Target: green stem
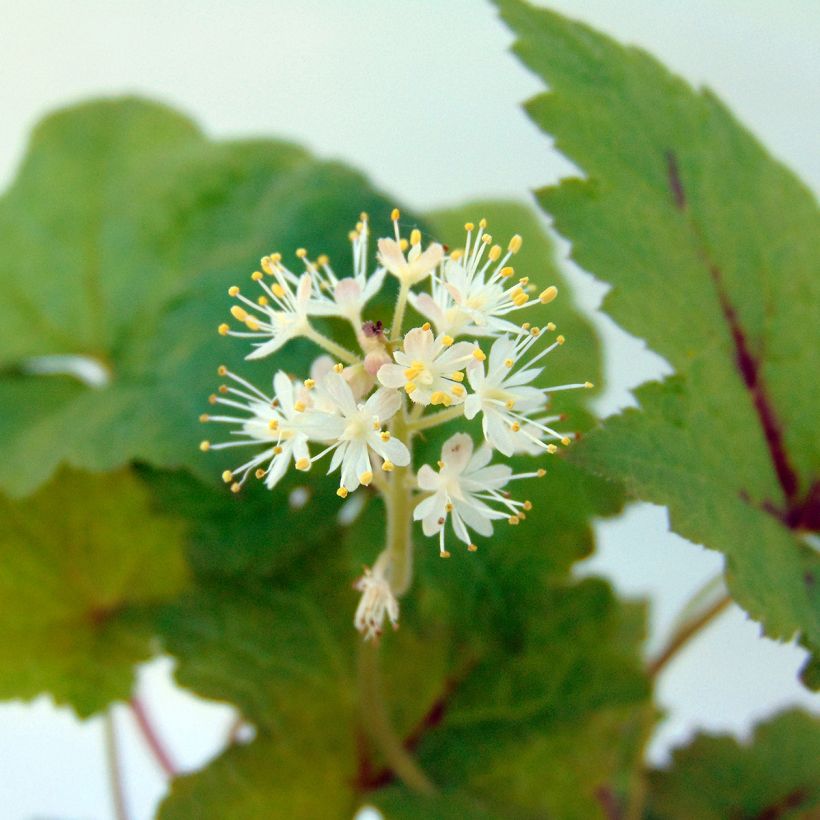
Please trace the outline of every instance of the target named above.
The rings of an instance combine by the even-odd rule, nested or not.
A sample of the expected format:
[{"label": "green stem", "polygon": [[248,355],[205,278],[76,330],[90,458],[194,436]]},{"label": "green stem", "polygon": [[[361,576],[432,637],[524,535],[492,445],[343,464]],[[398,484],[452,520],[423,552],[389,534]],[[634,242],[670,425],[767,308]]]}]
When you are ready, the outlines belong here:
[{"label": "green stem", "polygon": [[304,333],[305,337],[324,349],[339,360],[350,365],[356,364],[360,361],[353,353],[322,334],[313,327],[309,327]]},{"label": "green stem", "polygon": [[409,287],[403,280],[400,285],[400,289],[398,299],[395,308],[391,330],[390,340],[394,342],[398,340],[401,336],[402,327],[409,291]]},{"label": "green stem", "polygon": [[[410,467],[396,467],[390,476],[384,497],[387,516],[387,540],[386,547],[389,557],[389,582],[394,594],[399,597],[409,589],[412,581],[413,549],[411,536],[412,520],[412,494],[407,482]],[[404,411],[394,414],[391,433],[399,440],[405,442],[408,448],[412,448],[412,434],[405,420]]]},{"label": "green stem", "polygon": [[436,412],[409,423],[407,428],[413,433],[435,427],[462,416],[464,411],[462,405],[456,405],[445,410]]},{"label": "green stem", "polygon": [[122,771],[117,741],[116,730],[112,708],[105,713],[103,720],[105,753],[115,820],[129,820],[125,802]]},{"label": "green stem", "polygon": [[382,684],[379,666],[379,645],[373,642],[363,641],[359,645],[358,670],[361,715],[364,725],[369,736],[383,754],[390,769],[412,790],[422,794],[430,795],[436,793],[436,788],[419,767],[411,754],[405,748],[392,726],[382,692]]},{"label": "green stem", "polygon": [[649,663],[647,671],[650,678],[654,680],[668,664],[688,643],[694,637],[728,607],[732,602],[732,597],[727,593],[698,615],[682,624],[673,634],[666,646],[653,661]]}]

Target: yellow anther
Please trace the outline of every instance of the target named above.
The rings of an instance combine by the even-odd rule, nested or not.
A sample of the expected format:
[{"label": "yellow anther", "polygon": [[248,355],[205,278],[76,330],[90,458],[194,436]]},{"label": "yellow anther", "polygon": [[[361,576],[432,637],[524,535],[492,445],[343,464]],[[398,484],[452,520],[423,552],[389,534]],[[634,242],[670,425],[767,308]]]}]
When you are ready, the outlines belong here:
[{"label": "yellow anther", "polygon": [[524,500],[526,501],[523,504],[523,509],[527,511],[528,511],[532,510],[533,506],[532,502],[528,500]]},{"label": "yellow anther", "polygon": [[512,253],[517,253],[521,248],[523,243],[522,236],[515,234],[511,239],[508,246],[508,250]]},{"label": "yellow anther", "polygon": [[209,403],[213,405],[217,403],[218,399],[216,395],[215,394],[211,394],[208,399]]},{"label": "yellow anther", "polygon": [[515,515],[508,517],[508,523],[511,525],[518,525],[520,521],[520,520],[519,516]]},{"label": "yellow anther", "polygon": [[273,419],[269,421],[268,426],[269,430],[274,431],[275,431],[279,428],[279,424],[278,420],[274,419]]},{"label": "yellow anther", "polygon": [[394,470],[394,465],[390,460],[385,460],[382,465],[382,470],[386,472],[390,472]]},{"label": "yellow anther", "polygon": [[482,217],[479,222],[479,226],[482,230],[487,227],[488,221],[487,223],[487,219]]},{"label": "yellow anther", "polygon": [[328,265],[329,261],[329,257],[325,254],[320,254],[316,261],[317,265],[324,267],[324,266]]},{"label": "yellow anther", "polygon": [[391,213],[390,217],[392,221],[398,221],[400,218],[400,211],[398,208],[394,208]]},{"label": "yellow anther", "polygon": [[337,496],[344,499],[348,496],[349,492],[344,486],[340,486],[337,490],[336,492]]},{"label": "yellow anther", "polygon": [[450,253],[450,258],[454,261],[456,261],[463,257],[463,249],[456,249]]},{"label": "yellow anther", "polygon": [[405,392],[409,395],[410,394],[414,392],[417,388],[416,384],[412,382],[408,382],[404,387]]},{"label": "yellow anther", "polygon": [[589,389],[590,389],[594,387],[594,384],[588,381],[584,383],[584,388]]},{"label": "yellow anther", "polygon": [[526,293],[522,292],[514,296],[512,300],[514,304],[518,307],[522,306],[528,302],[528,297]]},{"label": "yellow anther", "polygon": [[486,355],[479,347],[473,350],[472,354],[475,359],[479,361],[486,361]]},{"label": "yellow anther", "polygon": [[508,399],[505,404],[506,408],[510,410],[514,408],[515,403],[515,399]]},{"label": "yellow anther", "polygon": [[444,469],[445,466],[445,462],[442,460],[438,460],[437,463],[437,465],[439,469],[440,470]]},{"label": "yellow anther", "polygon": [[461,397],[466,393],[465,388],[461,385],[455,384],[451,389],[451,393],[457,397]]},{"label": "yellow anther", "polygon": [[446,407],[452,404],[452,400],[451,397],[442,391],[436,391],[432,393],[430,400],[430,404],[435,405],[433,406],[442,404]]},{"label": "yellow anther", "polygon": [[208,414],[201,414],[199,417],[199,422],[204,423],[208,422],[210,418]]},{"label": "yellow anther", "polygon": [[223,384],[218,387],[218,391],[219,393],[224,395],[228,393],[229,392],[229,388],[225,385]]},{"label": "yellow anther", "polygon": [[239,493],[241,489],[241,485],[236,482],[231,485],[231,492],[236,493],[234,494]]},{"label": "yellow anther", "polygon": [[221,323],[218,327],[218,333],[223,336],[227,336],[230,330],[230,326],[226,323]]},{"label": "yellow anther", "polygon": [[505,278],[511,277],[514,273],[514,268],[510,266],[505,266],[499,271],[499,275]]},{"label": "yellow anther", "polygon": [[294,465],[296,470],[305,471],[309,471],[311,464],[310,459],[306,457],[301,457],[296,461]]},{"label": "yellow anther", "polygon": [[240,292],[240,288],[237,286],[231,286],[228,290],[228,294],[230,297],[234,297],[238,296]]},{"label": "yellow anther", "polygon": [[481,240],[483,244],[487,245],[491,243],[492,241],[492,236],[488,234],[484,233],[486,234],[483,234]]},{"label": "yellow anther", "polygon": [[512,368],[514,364],[514,360],[510,358],[508,358],[504,360],[504,365],[508,368]]},{"label": "yellow anther", "polygon": [[220,365],[217,369],[217,374],[221,377],[225,377],[228,373],[227,367],[224,365]]},{"label": "yellow anther", "polygon": [[423,362],[417,360],[413,360],[409,368],[405,369],[404,374],[405,378],[411,381],[427,369]]},{"label": "yellow anther", "polygon": [[259,330],[259,325],[257,321],[252,317],[248,316],[244,321],[245,325],[247,326],[249,330],[254,331],[254,332]]},{"label": "yellow anther", "polygon": [[521,325],[521,326],[523,330],[528,331],[529,331],[531,327],[531,323],[527,322],[526,322]]},{"label": "yellow anther", "polygon": [[556,286],[552,285],[547,288],[539,294],[539,301],[543,304],[547,304],[554,300],[557,297],[558,291]]},{"label": "yellow anther", "polygon": [[273,275],[273,265],[270,257],[266,256],[260,260],[260,264],[264,272],[268,273],[269,275]]},{"label": "yellow anther", "polygon": [[312,390],[315,386],[316,383],[314,379],[310,378],[304,380],[304,387],[309,390]]},{"label": "yellow anther", "polygon": [[[210,448],[210,441],[204,440],[199,444],[199,449],[203,452],[207,452]],[[201,416],[200,418],[201,422],[203,420]],[[207,420],[207,416],[206,416],[204,420]]]},{"label": "yellow anther", "polygon": [[399,246],[401,251],[404,252],[408,249],[409,245],[407,239],[403,238],[401,238],[399,242]]},{"label": "yellow anther", "polygon": [[421,243],[421,232],[417,229],[412,229],[410,236],[410,245],[417,245]]},{"label": "yellow anther", "polygon": [[430,331],[431,329],[431,325],[429,322],[425,322],[422,326],[421,329],[424,331]]},{"label": "yellow anther", "polygon": [[293,405],[294,411],[298,412],[302,412],[306,409],[306,405],[302,400],[297,400]]},{"label": "yellow anther", "polygon": [[561,439],[561,444],[564,446],[569,446],[571,440],[567,437],[565,437]]},{"label": "yellow anther", "polygon": [[295,253],[295,254],[298,258],[303,259],[307,256],[307,250],[304,248],[298,248]]},{"label": "yellow anther", "polygon": [[283,448],[279,445],[278,445],[273,448],[273,450],[275,455],[279,455],[283,452]]},{"label": "yellow anther", "polygon": [[222,479],[224,483],[229,483],[233,481],[233,474],[230,470],[225,470],[222,474]]},{"label": "yellow anther", "polygon": [[380,429],[381,425],[378,419],[377,419],[372,422],[372,429],[376,431]]},{"label": "yellow anther", "polygon": [[535,337],[539,336],[541,332],[540,328],[536,327],[532,327],[530,331],[530,334]]},{"label": "yellow anther", "polygon": [[344,368],[344,364],[339,362],[334,365],[332,369],[333,369],[333,371],[339,374],[343,373]]},{"label": "yellow anther", "polygon": [[565,342],[565,338],[563,335],[559,335],[556,339],[556,341],[559,345],[563,345]]},{"label": "yellow anther", "polygon": [[449,503],[449,502],[445,505],[445,509],[448,513],[453,511],[454,508],[453,507],[452,503]]},{"label": "yellow anther", "polygon": [[521,428],[519,422],[515,421],[510,425],[511,432],[519,432]]},{"label": "yellow anther", "polygon": [[260,271],[255,271],[255,272],[251,274],[251,279],[254,281],[261,281],[263,278],[263,273]]},{"label": "yellow anther", "polygon": [[248,317],[248,313],[241,307],[237,305],[231,307],[230,311],[234,318],[243,323]]},{"label": "yellow anther", "polygon": [[478,550],[478,546],[476,544],[472,543],[467,546],[468,551],[472,552],[476,552]]},{"label": "yellow anther", "polygon": [[541,478],[545,476],[546,474],[546,470],[540,467],[537,471],[537,477]]},{"label": "yellow anther", "polygon": [[442,336],[441,342],[443,346],[447,347],[451,346],[454,342],[454,338],[448,335]]},{"label": "yellow anther", "polygon": [[262,468],[258,468],[255,472],[254,474],[257,479],[262,479],[266,475],[266,471]]},{"label": "yellow anther", "polygon": [[475,227],[473,223],[472,222],[468,222],[464,224],[464,229],[469,232],[473,231]]},{"label": "yellow anther", "polygon": [[391,433],[388,431],[384,431],[380,433],[380,437],[382,441],[386,442],[390,440],[391,438]]},{"label": "yellow anther", "polygon": [[556,445],[552,444],[548,444],[546,447],[547,452],[551,454],[554,454],[558,449]]},{"label": "yellow anther", "polygon": [[460,371],[455,371],[450,375],[450,379],[460,383],[464,381],[464,373]]},{"label": "yellow anther", "polygon": [[257,298],[257,302],[260,306],[264,307],[268,305],[269,301],[267,297],[263,295]]},{"label": "yellow anther", "polygon": [[373,473],[370,471],[364,471],[359,477],[359,482],[364,486],[369,486],[373,479]]},{"label": "yellow anther", "polygon": [[526,520],[527,516],[522,512],[520,512],[517,514],[520,520]]},{"label": "yellow anther", "polygon": [[359,235],[356,230],[352,230],[348,232],[348,237],[351,242],[352,242],[357,240]]},{"label": "yellow anther", "polygon": [[446,551],[440,551],[440,557],[444,559],[446,558],[450,558],[451,557],[451,553],[450,552],[445,550]]},{"label": "yellow anther", "polygon": [[501,247],[496,244],[490,250],[488,256],[491,261],[495,262],[500,258],[501,252]]},{"label": "yellow anther", "polygon": [[271,290],[277,298],[283,298],[286,292],[282,286],[278,283],[274,283],[271,287]]},{"label": "yellow anther", "polygon": [[553,322],[549,322],[546,326],[546,328],[549,332],[553,332],[556,328],[556,326]]},{"label": "yellow anther", "polygon": [[276,252],[268,256],[272,264],[278,265],[281,261],[282,256],[280,252]]},{"label": "yellow anther", "polygon": [[366,222],[369,218],[368,213],[363,211],[360,214],[360,219],[362,222]]},{"label": "yellow anther", "polygon": [[519,283],[522,287],[526,287],[529,283],[529,278],[527,277],[523,277],[519,279]]}]

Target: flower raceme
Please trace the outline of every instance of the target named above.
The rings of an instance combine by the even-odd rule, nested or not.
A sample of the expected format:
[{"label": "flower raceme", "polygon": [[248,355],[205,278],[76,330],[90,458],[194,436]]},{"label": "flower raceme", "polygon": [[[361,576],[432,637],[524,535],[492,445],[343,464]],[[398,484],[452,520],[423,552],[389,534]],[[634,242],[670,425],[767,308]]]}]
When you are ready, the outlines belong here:
[{"label": "flower raceme", "polygon": [[[550,413],[550,396],[557,391],[593,387],[589,382],[546,387],[539,385],[546,357],[564,343],[563,335],[547,340],[556,325],[515,324],[511,317],[533,305],[549,304],[558,295],[554,285],[540,291],[526,277],[516,279],[511,262],[523,243],[516,234],[503,250],[485,231],[487,222],[467,223],[465,248],[448,251],[435,241],[423,249],[421,231],[413,228],[408,239],[402,238],[398,210],[392,211],[393,236],[378,239],[375,269],[368,270],[369,222],[364,213],[350,235],[352,253],[351,275],[340,277],[323,254],[312,260],[304,248],[295,253],[303,271],[290,270],[277,252],[265,257],[251,278],[260,290],[253,298],[233,285],[231,314],[240,327],[220,324],[219,333],[251,340],[250,361],[272,356],[294,338],[309,339],[321,352],[303,381],[275,367],[270,394],[222,366],[218,372],[226,380],[209,400],[220,412],[203,414],[200,420],[231,426],[229,440],[201,443],[201,450],[247,448],[251,457],[222,475],[235,493],[253,476],[273,489],[290,469],[307,473],[327,457],[327,473],[339,473],[337,493],[342,499],[363,487],[373,487],[385,500],[390,536],[386,547],[355,586],[363,594],[353,622],[366,638],[378,637],[386,620],[397,626],[400,596],[409,588],[412,563],[411,518],[421,522],[423,535],[437,539],[441,557],[448,557],[447,529],[472,552],[477,549],[473,535],[490,538],[495,522],[520,523],[532,503],[513,499],[506,487],[513,481],[544,476],[543,468],[517,474],[505,463],[492,463],[494,451],[501,455],[553,453],[572,437],[553,428],[560,417]],[[478,425],[484,440],[478,448],[468,432],[457,432],[445,441],[436,469],[424,463],[413,473],[412,452],[414,436],[456,419]],[[398,295],[388,327],[385,316],[364,317],[369,303],[379,292],[388,274],[399,281]],[[339,321],[351,326],[360,349],[356,353],[315,326],[314,319],[322,319],[324,329]],[[421,327],[403,327],[408,303],[428,320]]]}]

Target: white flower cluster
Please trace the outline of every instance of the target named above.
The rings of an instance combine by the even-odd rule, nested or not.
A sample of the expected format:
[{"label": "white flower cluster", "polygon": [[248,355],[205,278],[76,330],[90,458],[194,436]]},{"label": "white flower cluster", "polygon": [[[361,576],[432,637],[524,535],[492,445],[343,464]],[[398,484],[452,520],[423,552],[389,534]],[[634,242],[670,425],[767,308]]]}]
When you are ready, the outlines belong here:
[{"label": "white flower cluster", "polygon": [[[230,312],[243,329],[220,324],[219,333],[251,339],[250,360],[269,356],[297,336],[313,341],[323,352],[302,382],[281,370],[274,372],[271,395],[223,367],[218,372],[227,380],[209,400],[227,409],[225,414],[204,414],[200,420],[231,425],[231,440],[218,443],[202,442],[201,450],[248,447],[254,456],[222,476],[236,493],[252,475],[274,488],[290,466],[305,473],[327,457],[327,473],[339,471],[338,495],[343,499],[360,487],[372,486],[384,495],[389,519],[407,509],[405,541],[409,541],[410,518],[421,521],[424,535],[438,538],[440,555],[447,558],[446,533],[448,519],[456,537],[472,551],[477,550],[471,532],[490,537],[496,520],[518,524],[532,504],[512,499],[505,487],[513,480],[544,475],[544,469],[517,475],[505,464],[491,464],[493,449],[503,455],[551,453],[571,439],[552,427],[559,417],[549,414],[549,396],[556,391],[593,386],[587,382],[546,388],[534,385],[542,371],[544,358],[565,340],[561,335],[544,344],[546,333],[556,330],[552,322],[542,328],[512,321],[512,315],[533,305],[550,303],[558,293],[553,285],[540,292],[525,278],[516,278],[510,262],[523,243],[516,234],[504,250],[485,232],[486,222],[467,223],[465,248],[449,252],[436,242],[422,250],[420,230],[414,229],[407,240],[401,236],[398,210],[393,211],[394,236],[378,239],[377,267],[368,274],[368,217],[364,213],[351,235],[353,276],[338,278],[325,255],[311,260],[304,248],[295,252],[305,271],[293,273],[276,253],[261,259],[261,270],[251,275],[262,292],[252,299],[235,286],[228,292],[236,301]],[[409,564],[410,545],[394,538],[356,586],[364,593],[354,623],[368,637],[378,636],[385,618],[398,623],[398,601],[409,582],[397,564]],[[412,444],[415,434],[458,418],[470,420],[480,416],[484,442],[476,449],[470,435],[460,431],[445,442],[436,469],[426,464],[412,472]],[[366,305],[380,290],[388,273],[398,279],[398,295],[389,329],[380,321],[362,321]],[[343,320],[352,325],[360,350],[354,353],[314,327],[312,318]],[[430,321],[405,331],[402,327],[408,303]],[[486,354],[478,339],[492,340]]]}]

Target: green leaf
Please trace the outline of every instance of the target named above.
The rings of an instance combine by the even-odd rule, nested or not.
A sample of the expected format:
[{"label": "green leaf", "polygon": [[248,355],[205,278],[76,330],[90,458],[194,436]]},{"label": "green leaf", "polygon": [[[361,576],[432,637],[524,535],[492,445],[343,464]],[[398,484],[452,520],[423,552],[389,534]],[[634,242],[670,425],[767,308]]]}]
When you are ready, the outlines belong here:
[{"label": "green leaf", "polygon": [[820,720],[804,712],[793,710],[781,714],[758,726],[750,743],[744,744],[729,736],[698,735],[691,744],[676,751],[669,769],[655,771],[650,775],[647,816],[653,820],[685,820],[696,817],[703,820],[721,820],[725,818],[811,818],[820,808],[820,778],[817,773],[820,756]]},{"label": "green leaf", "polygon": [[[7,409],[0,421],[5,456],[0,467],[0,486],[15,497],[34,491],[63,463],[94,471],[112,470],[136,458],[161,467],[185,466],[202,477],[219,476],[220,458],[197,451],[202,432],[193,424],[216,385],[215,367],[222,360],[254,379],[262,372],[270,380],[270,366],[241,363],[247,346],[216,336],[216,327],[228,314],[227,287],[250,274],[273,240],[287,256],[300,246],[330,254],[342,274],[349,266],[348,230],[363,208],[373,213],[376,231],[390,209],[361,176],[334,163],[319,163],[298,147],[275,141],[210,143],[189,120],[155,103],[129,98],[81,105],[49,116],[36,129],[18,177],[0,201],[0,321],[5,329],[0,340],[0,400]],[[81,356],[109,375],[107,385],[96,388],[65,375],[31,375],[32,359],[45,356]],[[294,345],[277,363],[284,368],[306,359],[310,345]]]},{"label": "green leaf", "polygon": [[48,691],[58,703],[71,705],[82,718],[104,709],[110,701],[130,697],[134,666],[154,655],[153,638],[158,607],[184,589],[187,573],[182,553],[183,526],[178,519],[154,513],[147,490],[127,471],[101,477],[63,470],[39,494],[15,504],[0,496],[0,633],[0,698],[31,698]]},{"label": "green leaf", "polygon": [[816,434],[817,383],[809,378],[820,336],[816,315],[820,291],[815,262],[820,254],[820,225],[816,205],[806,188],[767,153],[710,92],[695,92],[642,51],[621,46],[585,26],[515,0],[499,0],[503,16],[519,38],[514,50],[551,89],[526,104],[531,118],[586,175],[539,192],[539,200],[560,233],[572,240],[574,260],[613,286],[603,308],[628,331],[643,338],[672,364],[678,375],[636,391],[641,410],[627,410],[578,446],[575,463],[624,481],[635,496],[669,506],[671,526],[685,538],[725,552],[727,581],[734,597],[773,637],[787,639],[798,632],[814,647],[820,646],[820,604],[817,591],[820,560],[800,536],[820,524],[820,442]]}]

